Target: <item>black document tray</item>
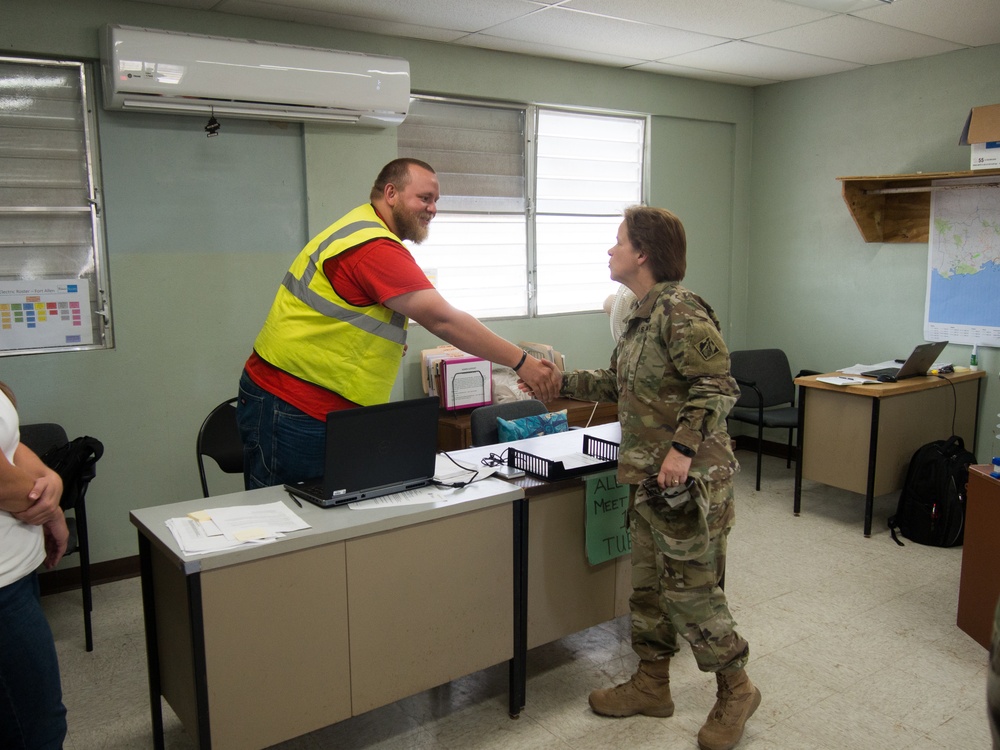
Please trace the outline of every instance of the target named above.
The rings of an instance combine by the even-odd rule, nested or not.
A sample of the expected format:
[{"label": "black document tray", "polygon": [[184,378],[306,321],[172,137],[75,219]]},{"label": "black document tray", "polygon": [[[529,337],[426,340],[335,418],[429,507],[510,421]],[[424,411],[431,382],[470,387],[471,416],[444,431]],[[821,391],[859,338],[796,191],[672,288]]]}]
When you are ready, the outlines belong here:
[{"label": "black document tray", "polygon": [[508,448],[508,464],[539,478],[552,481],[601,472],[616,467],[618,456],[619,444],[586,434],[583,437],[583,454],[601,459],[600,463],[590,464],[570,469],[565,469],[563,461],[556,461],[539,457],[512,447]]}]

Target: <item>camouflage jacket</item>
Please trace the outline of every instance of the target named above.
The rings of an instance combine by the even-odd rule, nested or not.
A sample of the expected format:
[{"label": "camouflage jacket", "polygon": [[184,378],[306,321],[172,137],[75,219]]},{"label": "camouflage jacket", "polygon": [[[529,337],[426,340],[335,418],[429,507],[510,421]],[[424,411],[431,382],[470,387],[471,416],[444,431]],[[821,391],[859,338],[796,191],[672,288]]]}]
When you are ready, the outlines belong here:
[{"label": "camouflage jacket", "polygon": [[721,326],[712,308],[701,298],[673,281],[656,284],[644,299],[640,300],[626,324],[626,331],[614,349],[608,369],[574,371],[564,374],[561,394],[592,400],[617,401],[623,436],[619,453],[618,478],[621,483],[636,484],[657,472],[673,440],[696,451],[689,473],[709,482],[731,477],[738,469],[727,432],[726,417],[739,396],[739,387],[731,376],[729,354],[721,334]]}]

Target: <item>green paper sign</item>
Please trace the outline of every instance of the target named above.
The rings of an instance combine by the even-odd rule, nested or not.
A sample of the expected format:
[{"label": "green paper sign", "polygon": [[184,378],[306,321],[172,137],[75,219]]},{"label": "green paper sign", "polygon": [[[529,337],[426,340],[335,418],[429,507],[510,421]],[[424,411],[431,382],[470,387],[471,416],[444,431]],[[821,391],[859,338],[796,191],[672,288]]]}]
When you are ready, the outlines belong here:
[{"label": "green paper sign", "polygon": [[631,553],[631,543],[628,527],[629,486],[617,483],[615,470],[608,473],[587,477],[585,498],[586,508],[586,541],[588,562],[594,565]]}]

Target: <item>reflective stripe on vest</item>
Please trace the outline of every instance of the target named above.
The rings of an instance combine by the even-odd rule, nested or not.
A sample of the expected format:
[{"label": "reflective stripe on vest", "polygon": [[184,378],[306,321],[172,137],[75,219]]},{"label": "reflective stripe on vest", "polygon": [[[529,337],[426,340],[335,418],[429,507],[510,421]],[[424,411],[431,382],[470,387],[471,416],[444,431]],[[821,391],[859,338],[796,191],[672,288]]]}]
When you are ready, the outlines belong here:
[{"label": "reflective stripe on vest", "polygon": [[300,280],[289,270],[281,283],[294,297],[312,309],[326,317],[333,318],[395,343],[404,344],[407,336],[404,326],[406,317],[395,311],[388,323],[377,320],[366,314],[344,308],[323,297],[309,287],[319,267],[319,259],[326,248],[334,242],[364,229],[383,228],[378,222],[358,221],[343,227],[324,240],[310,256],[309,262]]}]

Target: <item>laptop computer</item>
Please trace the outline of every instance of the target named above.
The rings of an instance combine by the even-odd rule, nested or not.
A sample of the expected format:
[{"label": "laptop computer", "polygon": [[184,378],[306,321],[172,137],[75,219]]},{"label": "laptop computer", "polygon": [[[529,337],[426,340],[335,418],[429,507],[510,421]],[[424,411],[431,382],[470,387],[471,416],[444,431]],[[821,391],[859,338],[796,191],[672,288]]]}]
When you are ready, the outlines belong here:
[{"label": "laptop computer", "polygon": [[942,351],[948,345],[948,341],[919,344],[899,368],[891,367],[862,372],[860,375],[884,379],[890,382],[912,377],[925,376]]},{"label": "laptop computer", "polygon": [[290,493],[322,507],[330,507],[426,486],[431,483],[435,472],[437,445],[437,427],[440,403],[437,397],[422,398],[336,411],[327,414],[324,474],[321,478],[283,485]]}]

